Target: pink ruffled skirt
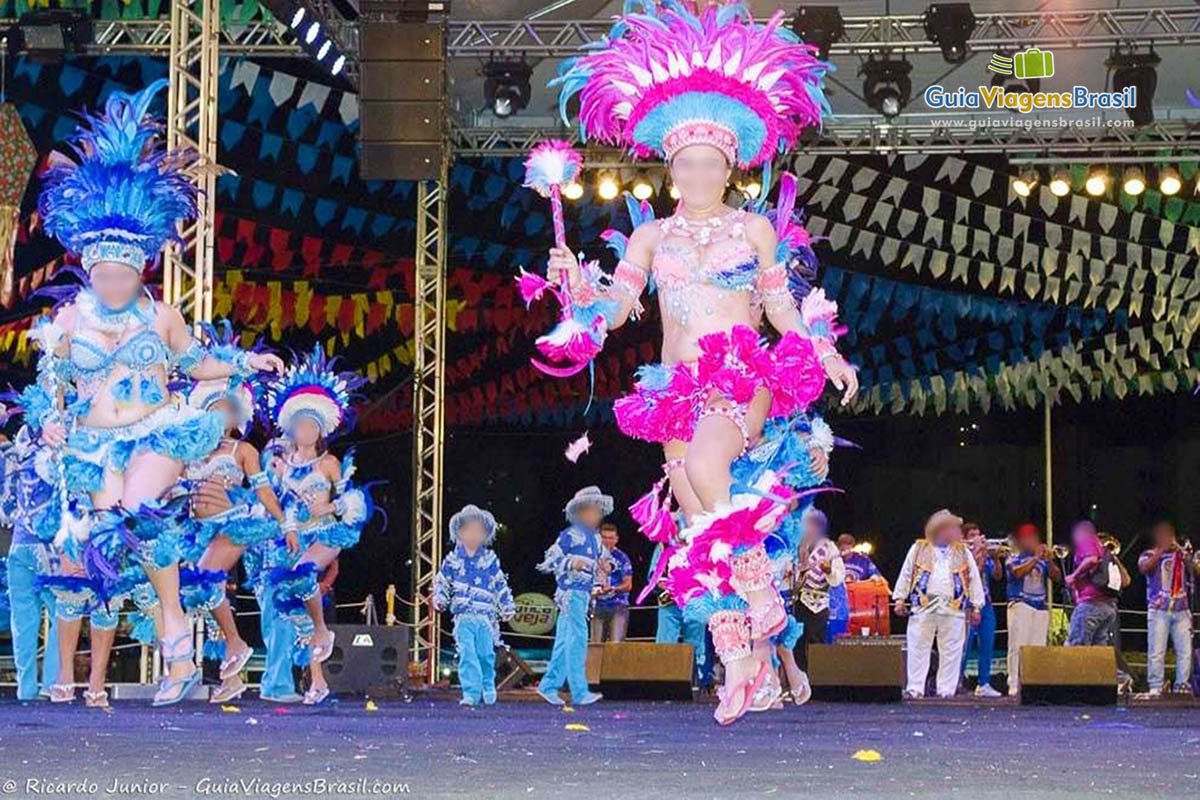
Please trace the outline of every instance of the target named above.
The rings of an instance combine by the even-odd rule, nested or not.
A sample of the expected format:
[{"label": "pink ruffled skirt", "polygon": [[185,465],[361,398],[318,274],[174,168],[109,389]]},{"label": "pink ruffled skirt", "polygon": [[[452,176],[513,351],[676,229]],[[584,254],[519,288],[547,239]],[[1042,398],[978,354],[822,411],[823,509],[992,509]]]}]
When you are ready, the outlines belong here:
[{"label": "pink ruffled skirt", "polygon": [[691,441],[696,424],[705,408],[722,399],[742,409],[747,407],[761,388],[767,389],[772,397],[769,417],[785,417],[806,409],[818,399],[824,387],[825,374],[811,341],[793,332],[786,333],[774,346],[768,346],[756,330],[739,324],[730,331],[708,334],[699,339],[701,354],[697,361],[670,365],[654,364],[640,367],[634,392],[614,401],[614,411],[619,428],[628,436],[651,442],[663,443],[673,440]]}]

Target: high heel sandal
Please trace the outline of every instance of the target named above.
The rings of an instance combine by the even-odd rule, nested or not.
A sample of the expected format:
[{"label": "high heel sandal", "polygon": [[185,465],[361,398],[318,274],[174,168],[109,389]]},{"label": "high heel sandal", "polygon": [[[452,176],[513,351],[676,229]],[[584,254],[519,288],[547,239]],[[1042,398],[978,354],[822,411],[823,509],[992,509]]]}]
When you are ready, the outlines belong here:
[{"label": "high heel sandal", "polygon": [[74,684],[53,684],[50,689],[50,702],[56,704],[71,703],[76,699],[75,688]]},{"label": "high heel sandal", "polygon": [[[201,670],[193,664],[192,672],[187,676],[182,678],[164,677],[152,702],[152,707],[163,707],[176,704],[183,700],[199,683],[202,678]],[[194,660],[194,647],[191,641],[192,632],[186,631],[172,640],[161,639],[159,645],[164,665],[168,670],[174,664]],[[175,651],[182,641],[187,644],[186,650],[181,653]]]},{"label": "high heel sandal", "polygon": [[248,646],[239,654],[227,658],[221,662],[219,678],[224,681],[237,675],[246,666],[253,654],[253,649]]},{"label": "high heel sandal", "polygon": [[315,638],[311,650],[311,654],[310,658],[312,663],[317,664],[323,663],[332,655],[335,637],[335,633],[329,629],[328,634],[328,643],[325,645],[317,645]]}]

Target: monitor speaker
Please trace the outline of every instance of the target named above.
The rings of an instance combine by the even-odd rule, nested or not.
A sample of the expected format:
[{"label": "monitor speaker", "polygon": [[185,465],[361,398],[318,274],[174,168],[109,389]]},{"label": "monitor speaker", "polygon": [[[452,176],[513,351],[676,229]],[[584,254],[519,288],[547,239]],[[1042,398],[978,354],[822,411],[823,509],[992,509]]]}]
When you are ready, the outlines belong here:
[{"label": "monitor speaker", "polygon": [[374,693],[406,686],[409,643],[408,626],[350,625],[331,625],[329,629],[335,633],[334,649],[328,660],[322,665],[331,691],[335,693]]},{"label": "monitor speaker", "polygon": [[902,644],[895,640],[864,638],[856,639],[847,637],[832,645],[808,644],[808,674],[815,699],[862,702],[894,702],[901,700],[904,681],[904,659]]},{"label": "monitor speaker", "polygon": [[1114,649],[1110,646],[1022,646],[1020,654],[1020,691],[1022,704],[1114,705],[1117,699],[1117,667]]},{"label": "monitor speaker", "polygon": [[647,642],[621,642],[598,645],[599,657],[599,690],[609,699],[680,700],[692,700],[693,650],[691,644],[674,644]]}]

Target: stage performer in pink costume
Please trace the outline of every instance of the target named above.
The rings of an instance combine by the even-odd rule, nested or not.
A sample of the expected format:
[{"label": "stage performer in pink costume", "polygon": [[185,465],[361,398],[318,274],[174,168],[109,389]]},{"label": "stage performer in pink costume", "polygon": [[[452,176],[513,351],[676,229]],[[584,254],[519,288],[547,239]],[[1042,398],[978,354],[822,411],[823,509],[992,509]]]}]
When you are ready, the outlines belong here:
[{"label": "stage performer in pink costume", "polygon": [[[855,370],[836,352],[836,306],[815,289],[798,305],[789,289],[789,262],[798,248],[808,252],[807,234],[791,222],[791,202],[772,219],[724,204],[733,168],[769,170],[770,160],[793,145],[802,128],[819,123],[827,106],[820,86],[828,66],[781,24],[782,11],[764,25],[754,23],[743,4],[697,6],[672,0],[662,3],[630,2],[605,43],[565,64],[555,83],[562,87],[561,110],[578,94],[583,137],[629,148],[636,156],[664,158],[681,199],[673,217],[641,223],[619,250],[623,257],[610,281],[562,247],[551,249],[547,280],[554,284],[567,275],[574,320],[601,344],[605,333],[640,312],[640,294],[654,280],[664,325],[662,363],[641,367],[635,391],[614,404],[618,425],[627,435],[664,445],[664,475],[685,522],[681,529],[669,498],[659,498],[664,481],[631,508],[645,535],[666,545],[667,585],[678,605],[702,608],[727,674],[716,719],[726,725],[744,714],[769,672],[770,638],[784,629],[787,618],[763,543],[797,499],[797,484],[780,469],[752,469],[753,480],[735,482],[732,465],[760,441],[765,423],[800,419],[797,442],[809,435],[805,413],[830,380],[848,403],[858,389]],[[802,487],[823,481],[825,453],[814,450]],[[781,337],[769,346],[756,328],[764,315]]]}]

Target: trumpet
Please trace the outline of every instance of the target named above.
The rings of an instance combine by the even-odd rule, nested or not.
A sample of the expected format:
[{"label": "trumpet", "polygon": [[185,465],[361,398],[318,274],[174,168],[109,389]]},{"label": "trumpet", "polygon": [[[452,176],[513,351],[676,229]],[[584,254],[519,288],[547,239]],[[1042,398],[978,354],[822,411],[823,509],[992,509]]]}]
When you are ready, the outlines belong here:
[{"label": "trumpet", "polygon": [[1102,532],[1099,536],[1102,546],[1114,557],[1120,556],[1122,546],[1121,542],[1113,535]]},{"label": "trumpet", "polygon": [[1002,539],[998,538],[990,538],[985,540],[987,552],[995,557],[1006,558],[1017,549],[1015,539],[1011,536]]},{"label": "trumpet", "polygon": [[1069,548],[1065,545],[1061,544],[1057,544],[1052,547],[1052,552],[1055,558],[1062,560],[1065,560],[1069,554]]},{"label": "trumpet", "polygon": [[852,552],[863,555],[870,556],[873,552],[873,544],[868,541],[864,541],[855,544],[851,549]]}]

